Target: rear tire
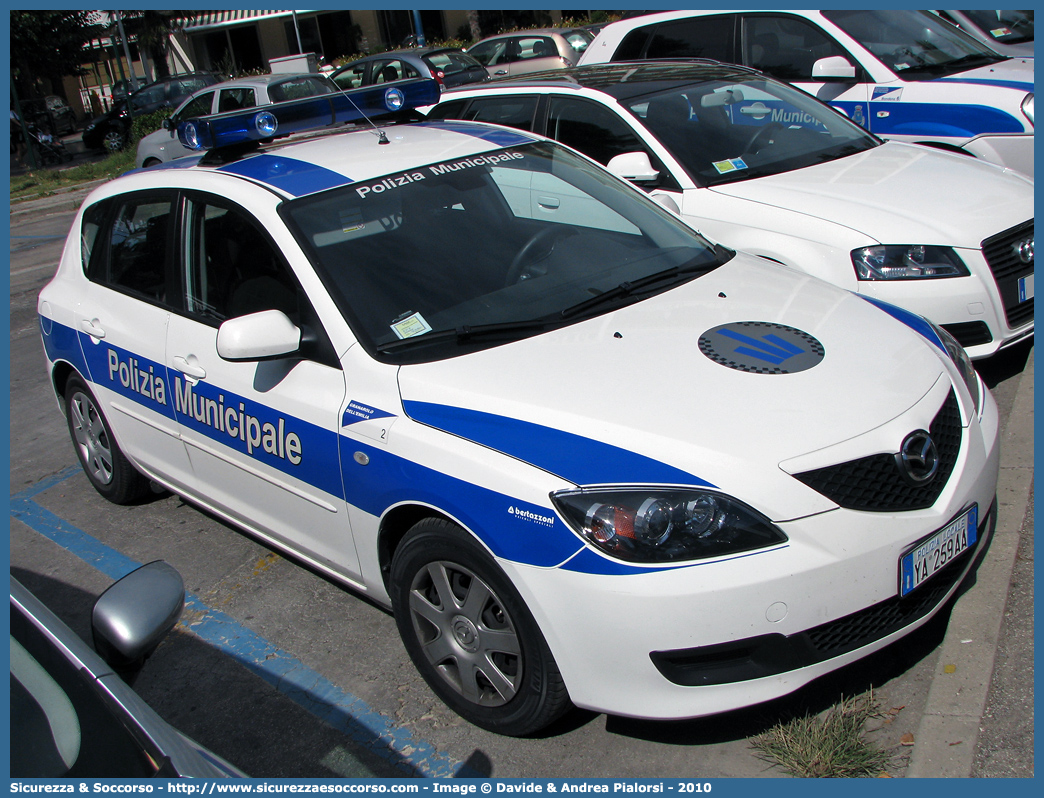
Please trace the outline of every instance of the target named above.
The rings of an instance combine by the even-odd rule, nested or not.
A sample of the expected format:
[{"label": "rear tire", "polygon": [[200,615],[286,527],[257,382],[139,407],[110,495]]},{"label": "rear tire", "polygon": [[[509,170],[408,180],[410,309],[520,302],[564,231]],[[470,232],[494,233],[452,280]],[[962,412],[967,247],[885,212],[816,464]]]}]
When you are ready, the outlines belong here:
[{"label": "rear tire", "polygon": [[84,381],[74,373],[67,381],[64,395],[69,432],[80,463],[91,484],[101,495],[113,503],[122,505],[135,503],[150,494],[150,481],[139,473],[122,453],[96,400]]},{"label": "rear tire", "polygon": [[523,736],[545,728],[571,707],[567,692],[551,652],[521,597],[495,562],[462,528],[446,520],[430,518],[417,523],[407,534],[394,555],[391,571],[391,597],[401,638],[413,662],[432,690],[454,711],[477,726],[508,736]]}]

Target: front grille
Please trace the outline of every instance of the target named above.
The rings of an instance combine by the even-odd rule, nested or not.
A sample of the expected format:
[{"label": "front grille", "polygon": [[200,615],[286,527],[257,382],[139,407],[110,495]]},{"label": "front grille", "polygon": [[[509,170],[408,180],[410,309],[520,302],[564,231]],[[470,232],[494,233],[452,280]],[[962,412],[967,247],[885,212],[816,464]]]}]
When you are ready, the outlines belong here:
[{"label": "front grille", "polygon": [[962,347],[967,347],[991,343],[993,338],[988,326],[984,321],[943,324],[942,327],[954,337]]},{"label": "front grille", "polygon": [[946,400],[930,426],[929,430],[938,450],[939,466],[934,479],[925,485],[912,485],[903,478],[895,454],[878,454],[839,464],[794,475],[797,479],[846,509],[874,512],[905,511],[928,508],[934,504],[952,473],[960,448],[962,432],[959,409],[955,393],[951,390]]},{"label": "front grille", "polygon": [[1032,242],[1034,235],[1034,221],[1030,220],[1022,224],[984,240],[981,245],[984,256],[998,286],[1009,327],[1015,328],[1033,319],[1033,298],[1020,302],[1019,287],[1019,279],[1034,273],[1033,261],[1027,262],[1021,258],[1019,244],[1027,239]]}]

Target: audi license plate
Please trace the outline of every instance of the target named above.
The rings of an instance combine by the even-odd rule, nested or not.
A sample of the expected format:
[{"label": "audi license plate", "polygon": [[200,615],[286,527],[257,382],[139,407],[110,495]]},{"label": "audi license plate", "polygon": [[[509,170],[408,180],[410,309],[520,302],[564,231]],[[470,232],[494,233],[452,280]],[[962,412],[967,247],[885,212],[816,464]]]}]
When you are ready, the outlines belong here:
[{"label": "audi license plate", "polygon": [[1020,303],[1027,301],[1034,298],[1034,275],[1032,274],[1018,279],[1018,295]]},{"label": "audi license plate", "polygon": [[973,505],[966,513],[903,555],[900,560],[900,596],[905,596],[975,544],[977,537],[977,505]]}]

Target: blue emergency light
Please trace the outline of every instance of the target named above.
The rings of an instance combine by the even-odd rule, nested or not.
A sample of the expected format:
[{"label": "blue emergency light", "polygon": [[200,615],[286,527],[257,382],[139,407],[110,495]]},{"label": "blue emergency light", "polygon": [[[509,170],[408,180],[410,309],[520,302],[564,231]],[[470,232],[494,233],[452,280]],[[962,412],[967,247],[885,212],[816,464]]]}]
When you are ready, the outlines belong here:
[{"label": "blue emergency light", "polygon": [[185,146],[195,150],[209,150],[264,141],[279,136],[354,122],[437,103],[440,97],[439,84],[431,78],[398,82],[392,87],[370,87],[315,96],[301,100],[294,100],[258,107],[185,120],[178,125],[178,137]]}]

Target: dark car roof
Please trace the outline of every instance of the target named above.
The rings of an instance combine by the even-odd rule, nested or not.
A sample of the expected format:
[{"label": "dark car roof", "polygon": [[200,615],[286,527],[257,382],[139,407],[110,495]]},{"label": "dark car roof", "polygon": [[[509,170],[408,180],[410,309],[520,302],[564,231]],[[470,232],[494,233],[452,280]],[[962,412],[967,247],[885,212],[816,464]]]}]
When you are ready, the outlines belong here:
[{"label": "dark car roof", "polygon": [[[674,61],[641,61],[598,64],[532,73],[516,78],[503,78],[482,87],[487,89],[493,86],[526,86],[588,88],[604,92],[620,101],[671,88],[709,80],[730,80],[762,74],[750,68],[703,59],[687,59]],[[475,86],[464,86],[446,91],[443,100],[454,92],[478,88]]]}]

